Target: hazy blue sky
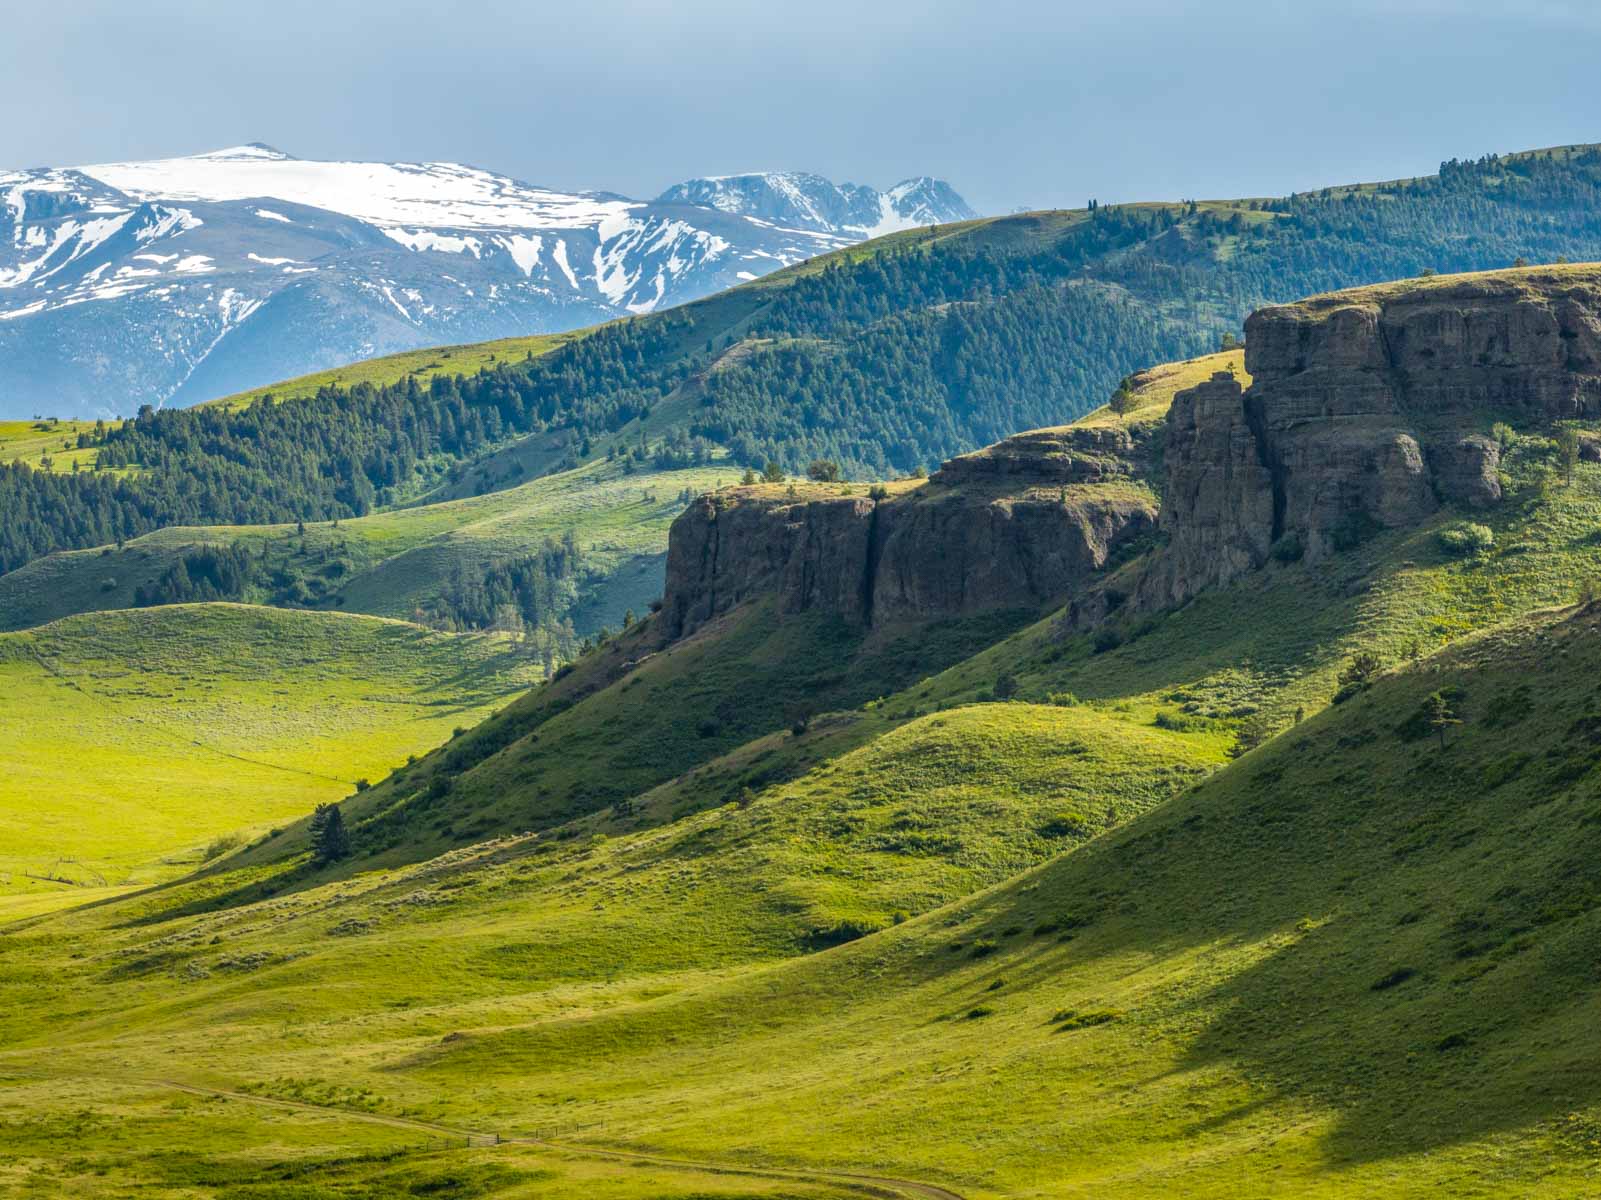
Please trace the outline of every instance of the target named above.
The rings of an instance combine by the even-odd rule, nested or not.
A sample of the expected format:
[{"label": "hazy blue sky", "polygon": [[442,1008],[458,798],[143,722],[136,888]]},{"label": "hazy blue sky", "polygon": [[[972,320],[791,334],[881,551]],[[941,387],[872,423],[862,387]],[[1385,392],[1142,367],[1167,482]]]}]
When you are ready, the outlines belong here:
[{"label": "hazy blue sky", "polygon": [[183,154],[258,139],[305,158],[460,159],[546,185],[603,188],[646,197],[682,177],[770,168],[807,169],[882,186],[914,172],[943,175],[983,211],[1132,199],[1279,193],[1320,184],[1428,172],[1446,157],[1601,138],[1601,5],[1530,0],[1339,0],[1333,3],[1178,3],[1173,0],[907,2],[866,0],[738,4],[723,0],[546,2],[378,0],[69,0],[13,6],[0,36],[0,64],[10,117],[0,129],[0,168]]}]

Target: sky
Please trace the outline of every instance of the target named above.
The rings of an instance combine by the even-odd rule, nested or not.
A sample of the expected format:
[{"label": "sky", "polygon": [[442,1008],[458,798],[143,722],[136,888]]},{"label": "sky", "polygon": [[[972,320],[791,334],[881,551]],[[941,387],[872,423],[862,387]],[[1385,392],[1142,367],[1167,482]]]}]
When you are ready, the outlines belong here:
[{"label": "sky", "polygon": [[464,161],[546,186],[652,196],[681,178],[789,168],[882,187],[917,173],[945,177],[981,212],[1140,200],[1275,195],[1325,184],[1428,174],[1445,158],[1601,139],[1601,5],[1563,0],[1341,0],[1337,3],[1020,0],[815,0],[757,4],[715,0],[521,0],[73,0],[17,5],[7,16],[0,52],[9,119],[0,126],[0,169],[173,156],[259,140],[302,158]]}]

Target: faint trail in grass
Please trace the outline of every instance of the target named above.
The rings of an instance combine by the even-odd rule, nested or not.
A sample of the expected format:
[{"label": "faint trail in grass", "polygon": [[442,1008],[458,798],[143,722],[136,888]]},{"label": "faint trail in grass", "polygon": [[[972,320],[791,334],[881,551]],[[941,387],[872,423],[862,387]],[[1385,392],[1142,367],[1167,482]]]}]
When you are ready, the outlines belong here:
[{"label": "faint trail in grass", "polygon": [[29,642],[27,650],[47,673],[88,699],[125,719],[162,735],[173,741],[198,748],[209,753],[246,764],[347,786],[354,786],[354,781],[339,778],[264,760],[256,759],[223,750],[177,731],[156,721],[127,712],[105,697],[83,687],[72,677],[50,663],[37,647]]},{"label": "faint trail in grass", "polygon": [[614,1161],[648,1164],[670,1169],[820,1184],[868,1195],[933,1200],[966,1200],[958,1193],[934,1184],[866,1173],[758,1167],[677,1158],[533,1137],[510,1137],[409,1118],[357,1111],[303,1101],[274,1098],[162,1079],[148,1082],[199,1096],[245,1102],[268,1107],[328,1115],[404,1129],[460,1141],[463,1146],[523,1145]]}]

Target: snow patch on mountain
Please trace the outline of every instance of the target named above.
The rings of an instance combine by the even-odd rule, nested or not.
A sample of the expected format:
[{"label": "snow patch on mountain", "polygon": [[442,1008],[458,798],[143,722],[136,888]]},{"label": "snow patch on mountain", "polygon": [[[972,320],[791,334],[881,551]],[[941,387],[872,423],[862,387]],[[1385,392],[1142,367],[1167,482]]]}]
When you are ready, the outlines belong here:
[{"label": "snow patch on mountain", "polygon": [[188,403],[364,357],[427,345],[561,330],[681,303],[889,229],[968,215],[960,198],[935,179],[907,180],[884,193],[791,172],[688,182],[647,203],[609,194],[542,188],[460,163],[323,162],[300,159],[254,143],[182,158],[0,173],[0,417],[37,413],[128,415],[142,404]]},{"label": "snow patch on mountain", "polygon": [[778,226],[859,238],[874,237],[911,227],[970,219],[977,215],[947,183],[925,176],[904,180],[883,192],[860,184],[836,184],[817,174],[794,172],[763,172],[746,174],[706,177],[676,184],[658,196],[658,203],[686,203],[753,218]]}]

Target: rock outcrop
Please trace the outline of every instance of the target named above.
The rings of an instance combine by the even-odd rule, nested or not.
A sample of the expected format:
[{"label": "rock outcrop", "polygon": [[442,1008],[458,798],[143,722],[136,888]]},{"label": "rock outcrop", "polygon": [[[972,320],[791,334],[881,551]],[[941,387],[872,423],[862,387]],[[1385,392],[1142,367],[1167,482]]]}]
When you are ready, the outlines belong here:
[{"label": "rock outcrop", "polygon": [[[1501,500],[1500,445],[1489,433],[1493,421],[1543,429],[1557,419],[1601,416],[1601,269],[1535,269],[1380,286],[1259,310],[1246,321],[1246,387],[1232,368],[1175,394],[1166,421],[1101,419],[1026,433],[949,462],[923,486],[900,485],[885,499],[840,494],[838,487],[736,489],[701,498],[673,525],[662,630],[673,638],[759,594],[776,593],[781,612],[830,611],[872,626],[1070,602],[1068,625],[1084,628],[1126,603],[1139,612],[1173,605],[1280,558],[1316,561],[1382,528],[1415,525],[1447,503],[1478,510]],[[1119,549],[1156,530],[1160,546],[1128,575],[1094,587]],[[1161,512],[1150,482],[1160,475]],[[1581,452],[1601,455],[1587,439]]]},{"label": "rock outcrop", "polygon": [[838,485],[800,485],[792,497],[776,486],[732,489],[700,497],[674,524],[670,538],[663,615],[663,635],[676,638],[746,601],[772,592],[782,613],[827,611],[864,625],[879,626],[1057,604],[1092,580],[1119,546],[1155,528],[1156,498],[1138,479],[1140,447],[1125,429],[1066,429],[1034,431],[949,462],[923,485],[900,484],[885,498],[841,494]]},{"label": "rock outcrop", "polygon": [[1500,500],[1499,445],[1485,434],[1492,419],[1527,425],[1601,414],[1601,276],[1590,270],[1549,269],[1390,285],[1259,310],[1246,321],[1248,389],[1224,374],[1175,396],[1168,424],[1161,524],[1168,543],[1139,584],[1137,599],[1144,609],[1169,605],[1263,565],[1281,539],[1292,552],[1315,561],[1373,528],[1405,526],[1424,519],[1445,502],[1479,509]]}]

